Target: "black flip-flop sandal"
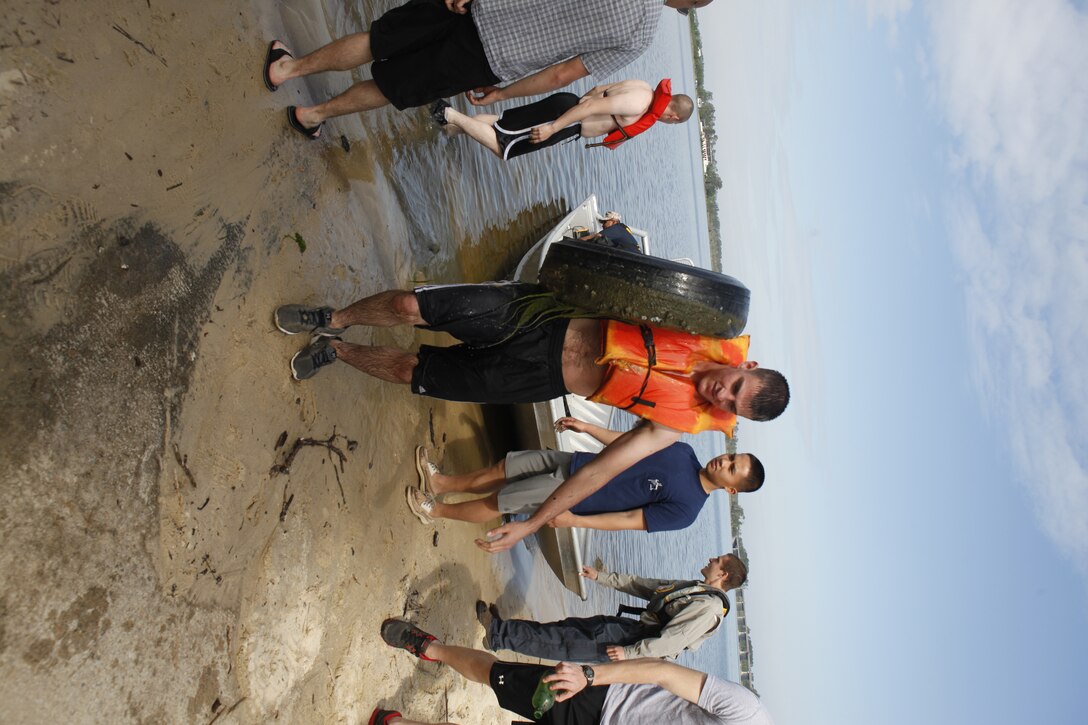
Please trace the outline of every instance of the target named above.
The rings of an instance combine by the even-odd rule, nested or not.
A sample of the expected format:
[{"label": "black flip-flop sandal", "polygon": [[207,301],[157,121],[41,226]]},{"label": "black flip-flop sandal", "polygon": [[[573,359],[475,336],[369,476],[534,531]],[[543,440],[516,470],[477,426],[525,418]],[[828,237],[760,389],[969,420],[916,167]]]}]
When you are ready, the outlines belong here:
[{"label": "black flip-flop sandal", "polygon": [[284,57],[289,57],[293,58],[293,55],[287,50],[283,48],[275,48],[273,47],[278,40],[274,40],[269,43],[263,70],[263,81],[267,89],[273,92],[277,91],[279,86],[273,84],[270,79],[269,72],[272,64]]},{"label": "black flip-flop sandal", "polygon": [[315,140],[319,137],[323,122],[313,127],[305,127],[297,118],[296,113],[297,107],[293,106],[289,106],[286,110],[289,125],[296,131],[310,139]]}]

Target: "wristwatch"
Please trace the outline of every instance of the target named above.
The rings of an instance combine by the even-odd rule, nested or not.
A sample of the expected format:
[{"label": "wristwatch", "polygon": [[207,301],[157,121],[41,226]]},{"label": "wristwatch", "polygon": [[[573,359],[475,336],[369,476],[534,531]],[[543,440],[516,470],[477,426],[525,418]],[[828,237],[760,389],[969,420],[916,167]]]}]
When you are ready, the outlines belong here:
[{"label": "wristwatch", "polygon": [[582,665],[582,671],[587,681],[587,687],[593,685],[595,674],[593,668],[587,665]]}]

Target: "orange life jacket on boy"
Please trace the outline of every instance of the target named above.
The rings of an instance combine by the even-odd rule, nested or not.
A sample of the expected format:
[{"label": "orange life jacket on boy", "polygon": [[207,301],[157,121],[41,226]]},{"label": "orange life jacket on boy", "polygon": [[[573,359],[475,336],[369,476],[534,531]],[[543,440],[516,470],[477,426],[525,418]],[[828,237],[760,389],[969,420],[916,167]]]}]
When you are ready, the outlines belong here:
[{"label": "orange life jacket on boy", "polygon": [[698,394],[690,376],[695,364],[706,361],[737,367],[746,360],[749,344],[748,334],[727,340],[647,326],[638,326],[611,320],[602,321],[603,353],[596,363],[608,366],[604,381],[589,399],[625,410],[635,415],[691,434],[714,428],[732,438],[737,417],[718,408]]},{"label": "orange life jacket on boy", "polygon": [[629,139],[644,132],[657,122],[666,109],[672,97],[671,90],[671,79],[666,78],[661,81],[653,92],[653,97],[648,111],[633,123],[626,126],[621,126],[608,134],[602,142],[587,144],[586,148],[604,146],[613,150]]}]

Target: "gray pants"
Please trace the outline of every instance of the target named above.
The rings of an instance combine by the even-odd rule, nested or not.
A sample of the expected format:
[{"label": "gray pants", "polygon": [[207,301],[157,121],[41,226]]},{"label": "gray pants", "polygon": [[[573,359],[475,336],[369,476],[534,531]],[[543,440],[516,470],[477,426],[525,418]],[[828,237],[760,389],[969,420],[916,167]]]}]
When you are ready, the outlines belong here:
[{"label": "gray pants", "polygon": [[557,622],[543,623],[525,620],[493,620],[489,633],[491,647],[495,650],[503,649],[551,660],[578,662],[607,662],[608,658],[605,649],[607,645],[630,645],[648,637],[656,636],[661,629],[644,625],[638,620],[628,617],[599,615],[587,618],[568,618]]}]

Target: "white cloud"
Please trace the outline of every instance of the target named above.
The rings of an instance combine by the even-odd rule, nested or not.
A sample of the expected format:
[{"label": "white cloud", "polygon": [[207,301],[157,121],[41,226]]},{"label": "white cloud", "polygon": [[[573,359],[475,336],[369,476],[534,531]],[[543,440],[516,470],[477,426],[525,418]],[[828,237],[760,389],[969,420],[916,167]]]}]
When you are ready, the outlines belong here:
[{"label": "white cloud", "polygon": [[965,273],[965,294],[974,360],[975,381],[985,408],[999,427],[1008,431],[1008,443],[1047,532],[1088,576],[1088,299],[1088,135],[1083,131],[1088,109],[1088,18],[1065,0],[956,0],[935,0],[926,8],[934,43],[924,57],[937,102],[956,140],[947,158],[962,184],[948,210],[953,247]]},{"label": "white cloud", "polygon": [[879,20],[887,23],[890,41],[895,44],[898,37],[898,27],[899,17],[908,13],[913,5],[912,0],[863,0],[866,11],[867,20],[869,27],[875,26]]}]

